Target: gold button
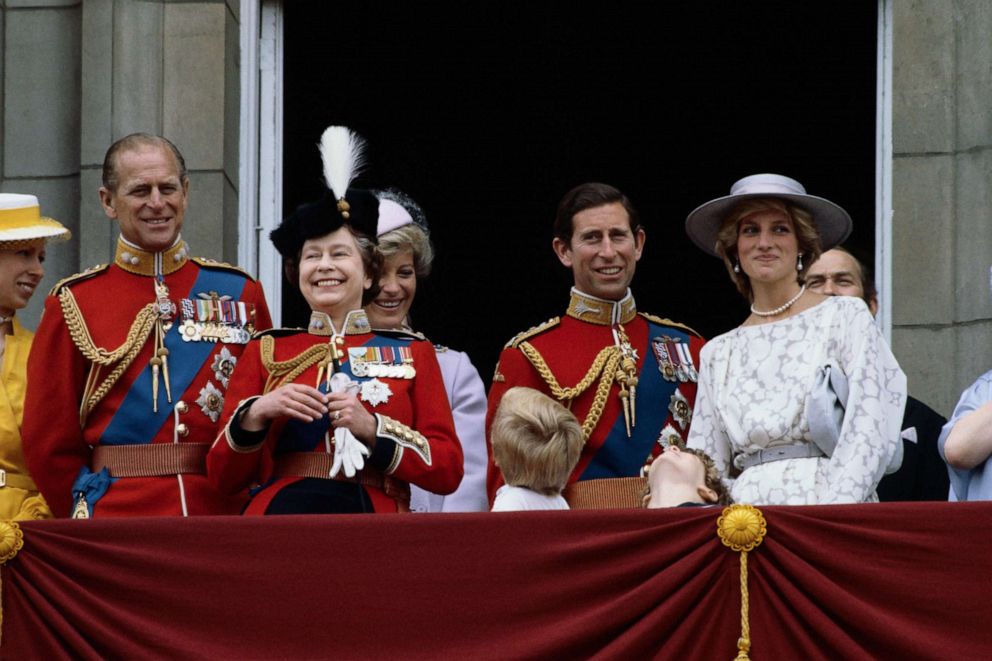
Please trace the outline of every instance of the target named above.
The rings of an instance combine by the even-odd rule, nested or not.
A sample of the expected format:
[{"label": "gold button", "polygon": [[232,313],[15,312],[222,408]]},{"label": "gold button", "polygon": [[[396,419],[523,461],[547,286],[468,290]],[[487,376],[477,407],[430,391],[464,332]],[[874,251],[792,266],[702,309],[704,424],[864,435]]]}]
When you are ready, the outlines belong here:
[{"label": "gold button", "polygon": [[184,423],[180,423],[176,428],[177,435],[184,437],[188,436],[189,432],[188,426]]},{"label": "gold button", "polygon": [[179,401],[175,406],[176,411],[180,414],[185,414],[188,410],[188,405],[183,401]]}]

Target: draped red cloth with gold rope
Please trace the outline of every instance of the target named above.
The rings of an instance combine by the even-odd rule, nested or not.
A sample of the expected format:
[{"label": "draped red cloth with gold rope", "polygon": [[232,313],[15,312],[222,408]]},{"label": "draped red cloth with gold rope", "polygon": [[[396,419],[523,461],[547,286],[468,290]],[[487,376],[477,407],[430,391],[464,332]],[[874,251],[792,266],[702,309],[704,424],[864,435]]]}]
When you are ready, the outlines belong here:
[{"label": "draped red cloth with gold rope", "polygon": [[[720,508],[590,511],[455,515],[228,517],[22,522],[24,547],[2,567],[2,659],[103,658],[355,658],[646,658],[733,659],[740,630],[740,574],[738,554],[724,547],[715,533]],[[749,557],[751,659],[988,658],[992,652],[992,555],[989,548],[992,503],[762,507],[768,535]]]}]

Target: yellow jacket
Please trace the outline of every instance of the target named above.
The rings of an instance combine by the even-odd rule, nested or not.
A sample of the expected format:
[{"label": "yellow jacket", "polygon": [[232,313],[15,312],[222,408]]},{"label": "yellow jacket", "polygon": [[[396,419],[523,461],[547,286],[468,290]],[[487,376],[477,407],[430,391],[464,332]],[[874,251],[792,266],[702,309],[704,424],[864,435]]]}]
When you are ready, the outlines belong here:
[{"label": "yellow jacket", "polygon": [[52,513],[28,473],[22,449],[21,429],[27,377],[27,360],[34,334],[23,327],[15,317],[13,321],[13,333],[5,337],[5,345],[0,373],[0,472],[0,520],[26,520],[52,518]]}]

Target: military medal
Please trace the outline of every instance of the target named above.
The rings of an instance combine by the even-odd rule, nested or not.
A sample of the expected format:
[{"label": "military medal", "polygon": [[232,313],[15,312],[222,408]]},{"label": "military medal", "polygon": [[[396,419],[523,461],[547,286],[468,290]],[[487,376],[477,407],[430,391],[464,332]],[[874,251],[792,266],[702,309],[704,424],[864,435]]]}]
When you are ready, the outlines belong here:
[{"label": "military medal", "polygon": [[674,343],[682,365],[685,375],[687,380],[695,383],[698,379],[698,373],[695,368],[688,344],[682,341]]},{"label": "military medal", "polygon": [[200,341],[219,342],[227,344],[248,344],[253,328],[255,312],[253,305],[240,301],[234,301],[228,295],[221,296],[214,292],[206,293],[200,292],[195,299],[182,299],[181,304],[181,314],[180,335],[184,341]]},{"label": "military medal", "polygon": [[388,384],[375,378],[361,383],[360,399],[368,403],[373,407],[387,402],[393,394]]},{"label": "military medal", "polygon": [[416,373],[413,363],[412,350],[408,347],[387,347],[368,346],[349,348],[349,356],[352,373],[357,377],[413,379]]},{"label": "military medal", "polygon": [[205,385],[199,392],[199,396],[195,402],[200,406],[202,412],[214,423],[216,423],[223,409],[224,401],[223,393],[208,380]]},{"label": "military medal", "polygon": [[224,346],[215,356],[212,365],[212,369],[217,380],[221,383],[224,388],[228,387],[230,377],[237,362],[237,357],[233,356],[228,348]]},{"label": "military medal", "polygon": [[87,500],[84,494],[80,493],[73,509],[70,519],[90,519]]},{"label": "military medal", "polygon": [[348,349],[349,360],[351,371],[353,375],[360,378],[368,376],[368,365],[365,360],[366,354],[365,348],[361,347],[356,347]]},{"label": "military medal", "polygon": [[668,347],[666,345],[666,338],[662,337],[656,337],[651,340],[652,349],[658,362],[658,368],[665,380],[672,382],[676,381],[676,370],[672,360],[669,355]]},{"label": "military medal", "polygon": [[687,399],[677,387],[671,397],[668,409],[681,430],[686,431],[691,420],[692,410]]},{"label": "military medal", "polygon": [[666,348],[667,353],[674,369],[677,380],[681,382],[688,380],[688,375],[683,364],[681,354],[678,349],[679,341],[667,336],[662,336],[662,340]]},{"label": "military medal", "polygon": [[169,298],[169,290],[167,285],[162,281],[155,280],[156,308],[157,314],[163,325],[163,330],[167,332],[170,329],[177,310],[176,306]]},{"label": "military medal", "polygon": [[673,445],[680,449],[684,449],[685,445],[683,437],[675,427],[670,424],[667,424],[661,431],[657,440],[658,445],[665,449]]}]

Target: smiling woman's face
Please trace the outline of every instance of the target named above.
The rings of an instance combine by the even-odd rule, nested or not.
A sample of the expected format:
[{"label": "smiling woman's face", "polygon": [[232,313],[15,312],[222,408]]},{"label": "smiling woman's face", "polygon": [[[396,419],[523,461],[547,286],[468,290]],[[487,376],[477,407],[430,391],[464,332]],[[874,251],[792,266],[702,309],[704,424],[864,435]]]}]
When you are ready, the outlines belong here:
[{"label": "smiling woman's face", "polygon": [[10,316],[17,310],[24,308],[27,304],[44,275],[45,243],[44,239],[39,239],[21,244],[15,249],[0,249],[0,316]]},{"label": "smiling woman's face", "polygon": [[361,308],[363,292],[372,286],[372,280],[365,272],[360,248],[354,236],[345,226],[334,232],[305,242],[300,253],[299,268],[299,285],[301,293],[313,310],[324,312],[334,318],[345,315],[350,311]]},{"label": "smiling woman's face", "polygon": [[742,270],[753,281],[773,283],[784,278],[795,279],[798,254],[798,242],[791,218],[783,212],[776,210],[756,212],[742,219],[738,227],[737,252]]},{"label": "smiling woman's face", "polygon": [[373,328],[399,328],[405,325],[409,311],[416,294],[417,280],[412,249],[404,249],[386,259],[380,281],[380,294],[365,308]]}]

